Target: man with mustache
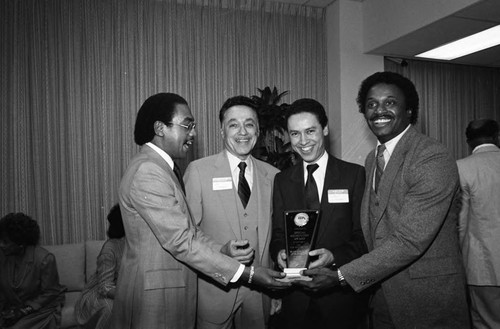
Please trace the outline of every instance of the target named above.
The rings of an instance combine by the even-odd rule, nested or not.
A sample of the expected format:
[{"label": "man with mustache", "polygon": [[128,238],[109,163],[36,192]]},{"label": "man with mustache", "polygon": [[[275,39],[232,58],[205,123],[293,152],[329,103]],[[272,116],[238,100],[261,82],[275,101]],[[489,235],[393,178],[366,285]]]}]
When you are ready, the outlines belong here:
[{"label": "man with mustache", "polygon": [[[201,230],[215,239],[221,245],[229,241],[229,254],[247,266],[261,266],[270,267],[269,246],[271,235],[271,196],[274,177],[278,169],[253,157],[251,153],[257,141],[259,130],[259,124],[255,104],[250,98],[242,96],[228,98],[220,109],[219,116],[221,126],[220,131],[224,144],[224,150],[220,153],[191,162],[186,171],[185,176],[187,200],[194,218]],[[250,286],[241,285],[230,287],[223,287],[204,275],[199,275],[197,328],[202,329],[228,328],[243,329],[251,329],[266,328],[270,311],[270,300],[268,296]]]},{"label": "man with mustache", "polygon": [[120,209],[122,214],[126,241],[119,273],[112,315],[112,329],[138,328],[159,329],[191,329],[195,328],[197,283],[195,269],[226,288],[230,283],[262,286],[269,288],[287,286],[274,279],[282,277],[281,273],[262,267],[244,266],[236,259],[223,255],[230,248],[229,244],[222,246],[199,230],[190,212],[185,198],[184,187],[180,171],[173,160],[185,157],[196,135],[194,119],[186,101],[181,96],[171,93],[161,93],[149,97],[141,107],[137,115],[134,133],[135,142],[141,146],[139,153],[132,159],[121,181],[119,192]]},{"label": "man with mustache", "polygon": [[[273,235],[271,245],[271,255],[280,268],[287,268],[284,215],[285,211],[316,209],[321,211],[314,247],[318,249],[310,253],[312,260],[311,267],[324,266],[336,268],[360,256],[367,251],[361,228],[359,214],[365,181],[365,174],[362,166],[341,160],[329,154],[326,150],[326,138],[329,134],[328,119],[323,106],[314,99],[299,99],[292,103],[286,114],[287,129],[293,150],[300,156],[302,161],[276,175],[273,196]],[[356,328],[366,320],[367,306],[367,294],[355,294],[351,289],[336,287],[326,292],[305,291],[298,286],[283,295],[283,311],[280,317],[284,323],[283,328],[291,329],[295,328],[299,329]],[[313,193],[308,193],[307,188],[314,182]],[[323,257],[315,258],[320,252]]]},{"label": "man with mustache", "polygon": [[368,154],[365,164],[367,178],[361,210],[361,223],[369,252],[334,271],[326,268],[318,268],[304,271],[305,275],[313,276],[313,282],[300,283],[309,289],[320,290],[339,285],[348,286],[360,293],[369,288],[374,289],[374,296],[371,302],[373,328],[470,328],[466,299],[464,274],[459,250],[457,226],[457,210],[454,201],[459,188],[459,178],[456,164],[445,147],[436,141],[420,133],[412,125],[417,122],[419,101],[415,87],[409,79],[392,72],[379,72],[368,77],[362,82],[357,99],[360,112],[364,114],[367,124],[378,140],[377,148]]}]

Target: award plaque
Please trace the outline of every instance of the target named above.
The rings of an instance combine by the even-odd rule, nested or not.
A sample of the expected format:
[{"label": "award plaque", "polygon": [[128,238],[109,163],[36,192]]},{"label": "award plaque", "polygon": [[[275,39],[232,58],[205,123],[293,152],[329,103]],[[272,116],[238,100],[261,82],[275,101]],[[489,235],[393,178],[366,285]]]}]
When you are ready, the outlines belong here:
[{"label": "award plaque", "polygon": [[311,278],[300,275],[300,271],[307,269],[309,262],[309,252],[313,245],[315,238],[320,215],[320,210],[301,210],[299,211],[285,211],[284,215],[285,225],[286,250],[287,258],[287,268],[284,269],[288,279],[292,279],[311,280]]}]

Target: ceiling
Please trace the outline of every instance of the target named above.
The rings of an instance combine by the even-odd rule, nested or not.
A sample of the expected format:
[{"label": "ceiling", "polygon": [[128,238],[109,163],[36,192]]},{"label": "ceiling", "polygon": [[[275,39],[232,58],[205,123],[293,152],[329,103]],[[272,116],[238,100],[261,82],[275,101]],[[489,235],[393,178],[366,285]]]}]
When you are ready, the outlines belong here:
[{"label": "ceiling", "polygon": [[[500,1],[496,0],[485,0],[413,32],[376,49],[369,53],[404,58],[413,58],[413,56],[436,47],[500,24]],[[448,63],[495,67],[500,67],[500,46],[495,46],[482,51],[449,61],[442,61]]]},{"label": "ceiling", "polygon": [[[397,39],[369,52],[371,54],[389,56],[397,58],[414,58],[415,55],[466,36],[500,24],[500,0],[485,0],[465,9]],[[479,52],[449,61],[442,61],[448,63],[495,67],[500,67],[500,46],[496,46]],[[317,7],[326,7],[337,0],[270,0]]]}]

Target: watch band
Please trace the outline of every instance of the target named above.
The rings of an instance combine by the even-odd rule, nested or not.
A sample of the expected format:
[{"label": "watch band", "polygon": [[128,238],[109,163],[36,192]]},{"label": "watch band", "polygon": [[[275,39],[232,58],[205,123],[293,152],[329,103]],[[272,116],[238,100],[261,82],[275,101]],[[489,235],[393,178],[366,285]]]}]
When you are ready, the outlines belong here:
[{"label": "watch band", "polygon": [[347,283],[344,277],[339,269],[337,269],[337,271],[339,282],[341,286],[346,286],[347,284]]}]

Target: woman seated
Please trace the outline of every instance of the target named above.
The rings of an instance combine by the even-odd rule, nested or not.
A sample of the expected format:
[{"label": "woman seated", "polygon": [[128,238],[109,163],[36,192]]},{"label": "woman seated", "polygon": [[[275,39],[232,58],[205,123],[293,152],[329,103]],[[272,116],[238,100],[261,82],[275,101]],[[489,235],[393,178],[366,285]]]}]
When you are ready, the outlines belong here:
[{"label": "woman seated", "polygon": [[0,328],[24,329],[51,328],[58,328],[60,323],[62,306],[64,302],[65,287],[60,285],[56,263],[54,255],[38,245],[40,234],[40,229],[36,221],[23,213],[11,213],[0,219]]},{"label": "woman seated", "polygon": [[109,227],[107,233],[108,239],[104,244],[97,259],[97,265],[96,272],[91,278],[85,287],[81,297],[77,302],[75,308],[75,314],[78,323],[86,328],[108,328],[108,321],[110,317],[113,305],[113,301],[115,294],[117,278],[123,252],[125,240],[125,233],[119,206],[117,203],[111,209],[108,215]]}]

